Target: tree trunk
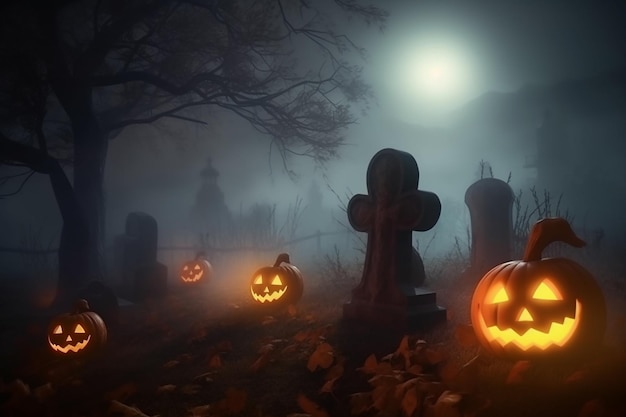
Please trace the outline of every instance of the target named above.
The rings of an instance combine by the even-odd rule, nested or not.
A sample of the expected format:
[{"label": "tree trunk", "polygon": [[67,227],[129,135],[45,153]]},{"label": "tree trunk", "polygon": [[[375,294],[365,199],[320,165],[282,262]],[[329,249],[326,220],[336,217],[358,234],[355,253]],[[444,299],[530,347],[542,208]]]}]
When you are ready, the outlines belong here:
[{"label": "tree trunk", "polygon": [[57,284],[57,293],[54,304],[62,307],[72,297],[82,281],[87,270],[87,254],[89,237],[88,230],[83,213],[77,201],[72,185],[57,160],[49,156],[43,151],[13,141],[0,134],[0,154],[8,160],[22,162],[38,172],[49,175],[54,194],[62,217],[63,224],[58,255],[59,272]]},{"label": "tree trunk", "polygon": [[93,110],[90,88],[80,99],[76,101],[77,106],[69,112],[74,134],[74,191],[85,218],[89,233],[88,248],[87,270],[83,277],[82,283],[92,280],[101,280],[105,277],[104,255],[105,221],[104,188],[104,171],[108,145],[107,138],[103,135]]},{"label": "tree trunk", "polygon": [[53,304],[62,307],[67,307],[67,303],[73,301],[74,296],[84,279],[85,272],[88,268],[88,264],[89,234],[84,215],[79,205],[72,187],[67,177],[57,161],[51,158],[49,175],[52,187],[63,219],[63,223],[58,254],[58,270],[57,293]]}]

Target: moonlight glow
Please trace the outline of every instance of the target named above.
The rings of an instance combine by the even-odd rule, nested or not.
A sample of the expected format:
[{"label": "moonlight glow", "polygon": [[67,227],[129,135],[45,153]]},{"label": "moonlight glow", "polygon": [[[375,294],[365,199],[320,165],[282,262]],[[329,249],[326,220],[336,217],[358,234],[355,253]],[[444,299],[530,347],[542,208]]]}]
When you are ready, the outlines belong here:
[{"label": "moonlight glow", "polygon": [[414,51],[409,51],[403,61],[398,63],[401,69],[401,75],[400,80],[406,85],[406,93],[415,95],[428,102],[447,102],[454,101],[465,93],[469,84],[470,72],[469,64],[465,61],[462,53],[449,46],[433,45],[433,46]]},{"label": "moonlight glow", "polygon": [[474,63],[476,60],[469,47],[449,38],[434,38],[425,36],[421,36],[418,41],[413,40],[397,44],[388,61],[389,70],[387,73],[389,90],[393,95],[398,106],[419,114],[445,112],[459,106],[476,95],[480,88],[476,75],[476,71]]}]

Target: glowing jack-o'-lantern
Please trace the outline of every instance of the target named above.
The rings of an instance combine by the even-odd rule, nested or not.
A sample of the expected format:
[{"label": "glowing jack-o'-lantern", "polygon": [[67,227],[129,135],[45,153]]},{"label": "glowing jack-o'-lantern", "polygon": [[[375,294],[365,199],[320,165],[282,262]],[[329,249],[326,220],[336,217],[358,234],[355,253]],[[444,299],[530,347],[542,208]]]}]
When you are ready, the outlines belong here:
[{"label": "glowing jack-o'-lantern", "polygon": [[477,338],[483,347],[498,357],[512,359],[564,358],[589,352],[602,342],[606,325],[606,312],[604,298],[592,275],[583,267],[574,261],[563,258],[541,258],[542,251],[549,244],[556,241],[562,241],[576,247],[583,247],[586,243],[577,237],[566,220],[561,218],[547,218],[536,222],[529,237],[523,259],[500,264],[485,274],[474,291],[471,303],[471,321]]},{"label": "glowing jack-o'-lantern", "polygon": [[86,300],[82,299],[75,304],[74,312],[55,317],[51,322],[48,328],[47,336],[49,346],[53,353],[65,356],[82,356],[88,353],[95,351],[103,345],[107,339],[107,329],[105,324],[101,317],[94,312],[90,311],[89,306]]},{"label": "glowing jack-o'-lantern", "polygon": [[204,283],[208,283],[212,277],[213,273],[212,265],[204,258],[204,252],[198,252],[195,259],[184,263],[180,271],[180,278],[183,283],[187,284]]},{"label": "glowing jack-o'-lantern", "polygon": [[250,285],[250,290],[253,300],[261,305],[270,306],[283,306],[296,303],[301,298],[303,291],[303,282],[302,275],[298,268],[291,264],[288,253],[280,253],[273,266],[264,267],[256,271],[253,275]]}]

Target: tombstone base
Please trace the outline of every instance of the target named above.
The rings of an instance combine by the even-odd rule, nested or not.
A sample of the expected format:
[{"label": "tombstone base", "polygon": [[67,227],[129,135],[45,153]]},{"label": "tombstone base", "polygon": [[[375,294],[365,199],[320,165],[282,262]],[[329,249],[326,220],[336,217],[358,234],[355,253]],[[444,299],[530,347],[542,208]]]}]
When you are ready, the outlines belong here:
[{"label": "tombstone base", "polygon": [[159,298],[165,296],[167,292],[167,266],[157,262],[155,264],[147,266],[143,266],[136,268],[134,275],[134,281],[128,295],[131,302],[132,301],[143,301],[152,298]]},{"label": "tombstone base", "polygon": [[406,304],[402,305],[382,304],[369,302],[362,300],[353,300],[343,305],[343,318],[346,320],[352,320],[371,325],[381,327],[388,327],[403,330],[424,330],[446,322],[447,318],[446,309],[436,304],[436,293],[432,291],[419,288],[415,288],[415,294],[407,295]]}]

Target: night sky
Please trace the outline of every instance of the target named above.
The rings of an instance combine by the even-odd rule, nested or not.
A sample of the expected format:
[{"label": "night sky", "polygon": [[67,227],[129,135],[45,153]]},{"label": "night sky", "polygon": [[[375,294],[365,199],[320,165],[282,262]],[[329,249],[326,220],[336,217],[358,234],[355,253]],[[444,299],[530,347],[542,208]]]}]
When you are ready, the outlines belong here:
[{"label": "night sky", "polygon": [[[256,203],[276,203],[285,207],[299,195],[303,196],[313,180],[322,185],[325,206],[336,207],[338,202],[326,185],[341,195],[365,191],[365,171],[372,154],[384,147],[394,147],[411,152],[416,157],[422,173],[421,185],[461,208],[464,190],[475,180],[476,167],[482,158],[489,159],[498,177],[505,178],[512,171],[514,187],[525,187],[531,175],[511,156],[487,145],[473,143],[470,138],[487,134],[481,131],[462,137],[456,134],[424,135],[411,127],[445,126],[448,112],[468,106],[488,92],[514,92],[525,85],[547,85],[570,79],[581,79],[626,67],[626,1],[590,1],[418,0],[374,3],[389,10],[390,15],[382,32],[355,20],[347,21],[336,15],[338,26],[369,53],[366,61],[355,61],[364,65],[364,74],[377,98],[367,115],[358,114],[359,122],[346,132],[346,146],[340,150],[340,160],[331,162],[325,171],[326,179],[309,159],[293,159],[291,163],[299,178],[293,181],[286,177],[278,160],[268,159],[269,141],[231,115],[220,112],[213,114],[208,128],[178,123],[159,129],[150,127],[130,128],[110,144],[106,173],[108,235],[121,233],[125,216],[129,211],[143,210],[157,216],[164,231],[173,230],[187,216],[199,183],[199,173],[209,156],[221,174],[219,179],[227,204],[234,209]],[[23,221],[11,222],[9,243],[16,244],[19,225],[43,223],[48,234],[59,233],[59,218],[46,177],[37,175],[20,195],[1,201],[0,210],[4,218],[20,217]],[[438,90],[425,90],[433,85],[424,73],[441,70]],[[49,209],[42,213],[43,204],[32,204],[42,198],[50,198]],[[172,135],[183,140],[171,141]]]}]

